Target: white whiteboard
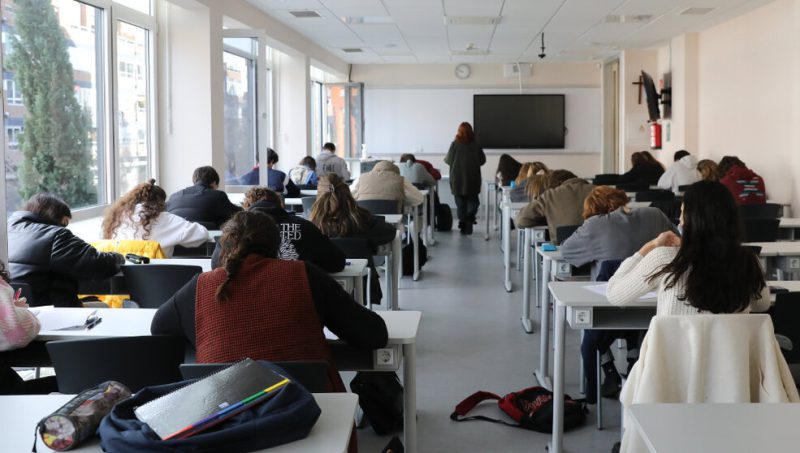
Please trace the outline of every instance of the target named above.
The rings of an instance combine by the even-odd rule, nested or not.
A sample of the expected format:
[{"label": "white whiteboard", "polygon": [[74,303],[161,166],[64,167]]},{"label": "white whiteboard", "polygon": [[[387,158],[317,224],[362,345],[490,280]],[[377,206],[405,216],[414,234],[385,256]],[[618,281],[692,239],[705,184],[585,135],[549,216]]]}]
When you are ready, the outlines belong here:
[{"label": "white whiteboard", "polygon": [[[446,153],[460,123],[466,121],[473,123],[473,94],[514,94],[520,92],[515,89],[414,88],[390,88],[366,86],[364,92],[365,140],[368,155],[390,154],[395,155],[406,152],[421,154],[437,154]],[[513,153],[599,153],[602,145],[602,100],[600,88],[557,88],[553,89],[523,89],[522,94],[564,94],[567,134],[565,140],[565,148],[552,150],[540,149],[533,150],[513,149]]]}]

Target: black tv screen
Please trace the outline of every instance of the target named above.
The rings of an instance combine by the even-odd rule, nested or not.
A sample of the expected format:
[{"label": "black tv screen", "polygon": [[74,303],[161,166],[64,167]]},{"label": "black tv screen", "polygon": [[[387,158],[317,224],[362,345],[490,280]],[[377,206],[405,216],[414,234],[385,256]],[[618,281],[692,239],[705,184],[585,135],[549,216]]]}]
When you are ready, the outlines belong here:
[{"label": "black tv screen", "polygon": [[651,76],[644,71],[641,71],[642,79],[642,83],[644,84],[644,88],[650,121],[657,121],[660,117],[660,112],[658,104],[659,96],[656,90],[655,84]]},{"label": "black tv screen", "polygon": [[473,95],[474,111],[473,123],[477,142],[482,148],[506,148],[551,149],[565,148],[565,96],[560,94],[546,95]]}]

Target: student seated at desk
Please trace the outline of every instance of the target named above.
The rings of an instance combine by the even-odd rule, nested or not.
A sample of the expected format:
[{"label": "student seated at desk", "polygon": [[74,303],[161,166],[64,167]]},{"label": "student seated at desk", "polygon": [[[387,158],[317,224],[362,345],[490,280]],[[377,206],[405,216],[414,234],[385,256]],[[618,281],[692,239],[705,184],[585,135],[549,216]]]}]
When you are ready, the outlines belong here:
[{"label": "student seated at desk", "polygon": [[503,186],[510,186],[511,181],[515,180],[522,166],[522,164],[511,156],[507,154],[502,154],[499,158],[497,168],[495,172],[495,182]]},{"label": "student seated at desk", "polygon": [[302,158],[297,166],[290,170],[288,176],[290,181],[299,188],[306,189],[316,189],[318,182],[318,177],[316,171],[316,162],[314,158],[310,156],[306,156]]},{"label": "student seated at desk", "polygon": [[436,180],[428,170],[421,164],[417,162],[414,155],[406,153],[401,156],[399,168],[401,176],[407,181],[413,184],[420,184],[428,186],[436,186]]},{"label": "student seated at desk", "polygon": [[[282,193],[284,190],[284,183],[286,179],[286,174],[274,168],[275,164],[279,161],[279,157],[276,151],[271,148],[267,148],[268,170],[267,168],[268,181],[267,186],[272,190]],[[260,184],[260,159],[258,151],[255,155],[256,164],[252,170],[238,178],[238,184],[243,185],[256,185]]]},{"label": "student seated at desk", "polygon": [[188,221],[166,211],[166,194],[162,188],[155,184],[156,180],[152,179],[148,182],[139,184],[120,198],[106,210],[102,225],[103,239],[136,239],[151,240],[159,242],[165,255],[172,257],[176,245],[190,248],[200,246],[209,240],[208,230],[200,224]]},{"label": "student seated at desk", "polygon": [[516,223],[519,227],[526,228],[547,223],[551,239],[555,240],[557,228],[561,226],[577,225],[582,223],[582,217],[584,201],[594,186],[567,170],[556,170],[551,173],[549,188],[538,197],[520,211],[516,218]]},{"label": "student seated at desk", "polygon": [[616,305],[625,305],[633,302],[648,292],[657,291],[657,315],[686,315],[702,313],[736,313],[754,311],[766,311],[770,305],[769,292],[758,257],[749,249],[742,246],[738,210],[733,198],[727,188],[720,183],[709,181],[700,181],[690,186],[685,192],[680,222],[682,238],[671,231],[661,234],[623,262],[608,284],[607,295],[609,302]]},{"label": "student seated at desk", "polygon": [[424,195],[407,180],[401,176],[399,168],[390,161],[380,161],[368,172],[359,176],[350,188],[355,200],[396,200],[401,208],[405,206],[418,206],[424,202]]},{"label": "student seated at desk", "polygon": [[336,146],[332,143],[329,142],[324,144],[321,151],[317,157],[318,171],[318,178],[330,174],[336,174],[347,182],[350,178],[350,174],[349,169],[345,160],[335,154],[336,150]]},{"label": "student seated at desk", "polygon": [[[377,248],[381,245],[389,243],[395,238],[397,231],[395,227],[387,223],[380,217],[375,217],[367,210],[358,206],[345,182],[338,175],[330,174],[320,178],[317,199],[313,206],[309,218],[320,230],[324,234],[332,238],[363,238],[367,239],[373,255],[377,253]],[[377,273],[374,266],[368,258],[372,275],[370,292],[372,304],[379,304],[382,296]]]},{"label": "student seated at desk", "polygon": [[222,246],[221,261],[222,267],[195,277],[159,308],[152,321],[151,333],[184,336],[196,349],[197,363],[235,362],[246,357],[260,360],[281,361],[325,360],[330,364],[329,377],[332,390],[343,392],[345,388],[331,357],[331,352],[323,333],[323,327],[327,327],[343,340],[358,348],[373,349],[384,347],[389,339],[386,325],[381,317],[357,303],[325,272],[308,262],[276,259],[280,243],[277,225],[271,217],[258,211],[244,211],[236,214],[224,227],[220,242]]},{"label": "student seated at desk", "polygon": [[[649,207],[632,210],[626,206],[629,200],[624,191],[607,186],[598,186],[593,189],[584,202],[583,223],[560,247],[563,258],[574,267],[592,263],[592,280],[597,280],[600,262],[614,260],[622,260],[632,255],[645,244],[663,232],[670,231],[677,233],[675,226],[659,209]],[[601,354],[601,365],[605,375],[601,392],[603,397],[612,397],[618,392],[621,378],[614,364],[614,358],[609,347],[618,338],[629,338],[628,347],[629,363],[637,357],[638,345],[632,346],[638,338],[638,332],[595,330],[585,330],[581,346],[581,350],[587,382],[586,400],[591,404],[596,403],[596,354],[598,350]]]},{"label": "student seated at desk", "polygon": [[674,153],[674,162],[664,173],[659,179],[657,184],[659,188],[666,190],[670,190],[677,194],[680,186],[688,185],[700,180],[700,175],[697,169],[697,161],[687,150],[680,150]]},{"label": "student seated at desk", "polygon": [[41,193],[32,197],[26,204],[23,211],[14,212],[8,220],[9,268],[13,281],[27,284],[31,287],[33,299],[32,304],[39,305],[51,305],[67,307],[81,307],[78,296],[78,280],[103,279],[111,277],[120,271],[120,265],[124,263],[124,258],[121,254],[100,252],[73,234],[67,227],[72,216],[70,209],[61,199],[51,194]]},{"label": "student seated at desk", "polygon": [[665,171],[663,165],[659,162],[647,151],[636,152],[631,155],[631,162],[632,166],[629,171],[620,176],[618,183],[636,183],[650,185],[656,185]]},{"label": "student seated at desk", "polygon": [[700,175],[701,180],[719,181],[720,179],[718,164],[714,161],[710,159],[704,159],[699,161],[697,165],[697,169]]},{"label": "student seated at desk", "polygon": [[[249,211],[257,211],[271,216],[278,226],[281,239],[278,255],[279,259],[290,260],[299,260],[311,262],[329,273],[339,272],[344,269],[346,261],[344,253],[331,242],[312,222],[284,211],[281,195],[265,187],[253,187],[246,192],[243,207]],[[212,257],[212,268],[217,268],[220,264],[219,259],[222,248],[218,241]]]},{"label": "student seated at desk", "polygon": [[541,162],[532,162],[524,163],[517,177],[514,182],[514,187],[509,193],[509,197],[512,202],[527,202],[532,199],[528,192],[528,184],[536,175],[549,173],[549,169]]},{"label": "student seated at desk", "polygon": [[57,385],[55,377],[49,377],[25,381],[6,363],[6,357],[2,352],[23,348],[29,344],[38,334],[40,330],[40,323],[34,314],[29,310],[25,298],[15,299],[14,289],[9,285],[10,277],[5,267],[4,263],[0,262],[0,394],[4,395],[17,394],[46,394],[57,391]]},{"label": "student seated at desk", "polygon": [[233,204],[225,192],[218,190],[220,180],[219,175],[213,167],[204,166],[196,169],[193,174],[193,186],[187,188],[172,194],[167,201],[166,210],[191,222],[198,222],[211,229],[217,229],[234,214],[243,209]]},{"label": "student seated at desk", "polygon": [[747,167],[745,163],[735,156],[725,156],[720,160],[718,168],[721,177],[720,182],[726,186],[733,195],[737,204],[765,204],[767,199],[764,179]]}]

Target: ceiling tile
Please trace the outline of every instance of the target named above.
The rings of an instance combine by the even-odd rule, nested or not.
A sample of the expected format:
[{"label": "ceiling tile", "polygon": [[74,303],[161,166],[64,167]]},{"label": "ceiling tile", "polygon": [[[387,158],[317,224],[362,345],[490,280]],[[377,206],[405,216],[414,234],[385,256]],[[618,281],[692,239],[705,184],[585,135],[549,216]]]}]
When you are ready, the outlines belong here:
[{"label": "ceiling tile", "polygon": [[453,0],[444,0],[445,15],[450,16],[496,16],[500,15],[501,7],[504,0],[481,0],[475,1]]},{"label": "ceiling tile", "polygon": [[294,10],[317,9],[323,8],[323,5],[317,0],[249,0],[250,3],[262,9],[271,10]]}]

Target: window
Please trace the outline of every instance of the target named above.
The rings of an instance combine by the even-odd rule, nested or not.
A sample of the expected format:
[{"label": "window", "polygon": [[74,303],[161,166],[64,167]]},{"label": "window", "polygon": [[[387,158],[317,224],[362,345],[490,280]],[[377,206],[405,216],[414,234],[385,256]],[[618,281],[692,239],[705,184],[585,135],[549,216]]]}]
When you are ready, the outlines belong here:
[{"label": "window", "polygon": [[311,113],[312,129],[311,127],[312,138],[311,143],[315,152],[319,152],[326,139],[323,129],[323,83],[316,81],[311,81],[311,94],[310,98],[311,106]]},{"label": "window", "polygon": [[[14,0],[0,0],[4,14],[2,41],[4,68],[4,126],[6,133],[6,212],[19,209],[25,199],[38,192],[49,191],[61,196],[74,210],[104,205],[137,182],[145,180],[151,172],[152,117],[151,110],[152,89],[151,84],[152,51],[151,34],[155,26],[151,1],[53,0],[46,2],[18,2]],[[17,81],[33,71],[43,71],[48,77],[37,76],[24,93]],[[23,37],[36,26],[36,39],[26,41]],[[16,55],[31,55],[40,58],[17,59]],[[30,110],[30,102],[37,105],[37,110]],[[123,4],[129,8],[116,8],[115,4]],[[48,62],[43,69],[41,61]]]},{"label": "window", "polygon": [[360,156],[363,142],[363,85],[359,83],[348,83],[344,84],[326,84],[325,113],[324,117],[326,132],[326,141],[333,142],[336,146],[336,152],[340,157],[349,158],[356,158]]}]

